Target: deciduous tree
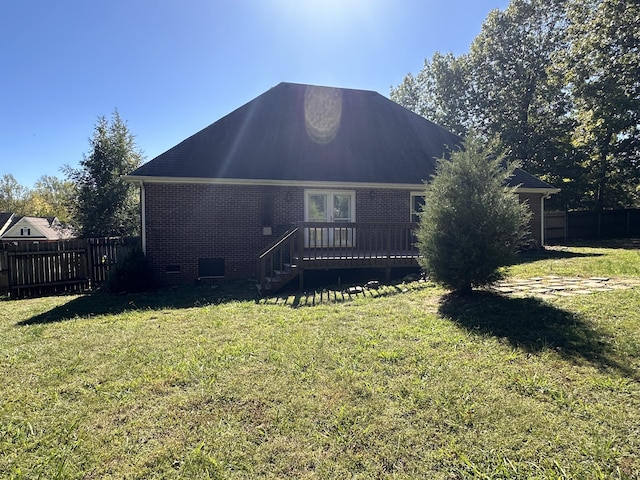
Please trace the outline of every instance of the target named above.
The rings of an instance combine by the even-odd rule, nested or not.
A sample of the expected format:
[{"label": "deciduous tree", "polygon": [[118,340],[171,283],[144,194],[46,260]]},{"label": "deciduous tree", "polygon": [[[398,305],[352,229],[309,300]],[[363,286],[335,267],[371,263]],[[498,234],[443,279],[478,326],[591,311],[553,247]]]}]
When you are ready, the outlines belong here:
[{"label": "deciduous tree", "polygon": [[566,176],[565,167],[571,156],[569,140],[572,123],[568,115],[571,105],[563,84],[550,74],[556,57],[566,47],[566,34],[564,8],[564,1],[552,0],[513,0],[504,11],[493,10],[483,24],[481,32],[473,41],[469,56],[470,86],[472,90],[474,126],[486,136],[499,138],[501,146],[510,160],[521,162],[527,171],[554,183]]},{"label": "deciduous tree", "polygon": [[18,183],[18,182],[12,174],[4,174],[0,179],[0,212],[7,212],[19,214],[24,214],[25,200],[29,190]]},{"label": "deciduous tree", "polygon": [[25,215],[41,217],[56,217],[61,223],[65,225],[69,224],[70,220],[69,208],[75,195],[73,182],[62,180],[55,176],[43,175],[36,182],[33,189],[29,190],[26,196],[25,205]]},{"label": "deciduous tree", "polygon": [[585,173],[584,202],[596,209],[631,206],[640,204],[640,57],[640,4],[636,1],[602,0],[572,0],[569,4],[569,25],[570,47],[563,58],[562,68],[566,75],[567,88],[573,96],[575,103],[574,117],[578,123],[571,137],[574,147],[585,154],[580,158],[580,166]]},{"label": "deciduous tree", "polygon": [[462,136],[466,136],[471,120],[470,111],[471,100],[469,96],[469,81],[466,56],[455,57],[452,53],[444,55],[436,51],[430,60],[425,60],[422,70],[415,77],[409,73],[399,86],[392,89],[390,98],[401,105],[451,131]]}]

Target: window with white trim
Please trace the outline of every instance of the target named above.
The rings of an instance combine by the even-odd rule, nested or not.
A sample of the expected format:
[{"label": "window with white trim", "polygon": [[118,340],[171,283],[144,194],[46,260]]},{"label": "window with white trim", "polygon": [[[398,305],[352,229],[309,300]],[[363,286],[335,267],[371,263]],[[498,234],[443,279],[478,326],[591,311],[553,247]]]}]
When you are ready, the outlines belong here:
[{"label": "window with white trim", "polygon": [[424,192],[412,192],[410,199],[410,221],[415,223],[419,222],[419,215],[422,211],[425,204],[425,196]]},{"label": "window with white trim", "polygon": [[[348,223],[355,222],[355,191],[349,190],[305,190],[305,222],[332,223]],[[322,227],[312,227],[305,229],[305,245],[312,248],[329,247],[355,247],[354,227],[345,228],[324,226]]]}]

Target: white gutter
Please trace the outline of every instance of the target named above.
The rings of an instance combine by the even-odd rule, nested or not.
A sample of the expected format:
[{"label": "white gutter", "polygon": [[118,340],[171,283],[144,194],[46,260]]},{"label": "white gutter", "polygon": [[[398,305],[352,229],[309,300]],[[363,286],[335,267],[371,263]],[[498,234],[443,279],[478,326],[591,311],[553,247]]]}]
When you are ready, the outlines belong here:
[{"label": "white gutter", "polygon": [[545,227],[546,229],[545,220],[545,209],[544,207],[545,203],[545,199],[549,199],[551,195],[560,192],[560,189],[553,189],[553,191],[550,191],[544,195],[541,196],[541,247],[545,245]]},{"label": "white gutter", "polygon": [[[172,177],[138,176],[127,175],[123,177],[125,181],[153,184],[186,184],[264,186],[300,187],[307,188],[342,188],[403,189],[421,190],[425,187],[424,183],[415,184],[399,183],[357,182],[323,181],[309,181],[258,179],[216,178],[188,177]],[[528,188],[516,187],[515,191],[519,193],[533,193],[547,195],[558,193],[561,189],[553,188]]]},{"label": "white gutter", "polygon": [[140,188],[140,192],[141,214],[141,241],[143,254],[146,255],[146,199],[144,181],[139,181]]},{"label": "white gutter", "polygon": [[541,196],[541,246],[542,248],[545,244],[545,212],[544,208],[545,200],[549,195],[545,195]]}]

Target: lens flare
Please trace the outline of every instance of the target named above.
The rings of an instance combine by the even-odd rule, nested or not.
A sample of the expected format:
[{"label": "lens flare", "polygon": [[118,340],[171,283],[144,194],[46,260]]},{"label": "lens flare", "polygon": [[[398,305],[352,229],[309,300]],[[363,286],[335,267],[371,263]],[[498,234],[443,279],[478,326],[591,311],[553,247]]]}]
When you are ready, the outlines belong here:
[{"label": "lens flare", "polygon": [[340,90],[332,88],[324,87],[309,86],[305,92],[305,100],[304,104],[306,129],[309,136],[315,143],[325,144],[330,142],[335,138],[340,126],[342,110],[342,95]]}]

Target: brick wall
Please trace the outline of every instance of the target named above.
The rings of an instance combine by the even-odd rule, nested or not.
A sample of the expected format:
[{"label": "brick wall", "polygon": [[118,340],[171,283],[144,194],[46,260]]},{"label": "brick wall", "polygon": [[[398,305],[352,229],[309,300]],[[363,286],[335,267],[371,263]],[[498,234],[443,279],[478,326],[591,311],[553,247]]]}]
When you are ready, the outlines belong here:
[{"label": "brick wall", "polygon": [[[158,280],[163,284],[189,284],[198,279],[199,259],[224,259],[226,278],[246,278],[255,273],[257,257],[259,253],[292,225],[304,220],[304,188],[292,187],[187,184],[145,184],[146,232],[147,255],[153,266]],[[410,217],[410,192],[390,189],[356,189],[356,220],[362,222],[407,222]],[[263,227],[272,227],[272,235],[263,235]]]},{"label": "brick wall", "polygon": [[[199,259],[224,259],[226,278],[244,278],[255,272],[257,254],[274,240],[280,231],[303,217],[304,198],[302,189],[255,186],[182,184],[146,184],[145,192],[147,255],[160,282],[164,284],[179,284],[192,283],[198,279]],[[263,235],[263,226],[273,227],[273,234],[268,236]]]},{"label": "brick wall", "polygon": [[[204,259],[224,259],[225,278],[247,278],[255,273],[258,254],[292,225],[304,220],[304,187],[291,187],[190,184],[145,184],[146,230],[147,254],[159,282],[166,285],[194,283],[199,275],[199,260]],[[410,191],[391,189],[356,189],[356,222],[410,222]],[[532,236],[540,241],[540,195],[522,194],[520,199],[528,202],[534,214],[532,225]],[[264,235],[263,227],[271,227],[272,235]]]},{"label": "brick wall", "polygon": [[406,190],[388,189],[360,189],[356,191],[356,222],[384,222],[388,223],[407,222],[411,221],[410,214],[410,195],[411,191]]}]

